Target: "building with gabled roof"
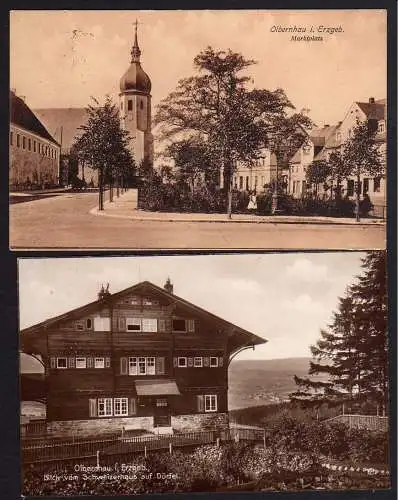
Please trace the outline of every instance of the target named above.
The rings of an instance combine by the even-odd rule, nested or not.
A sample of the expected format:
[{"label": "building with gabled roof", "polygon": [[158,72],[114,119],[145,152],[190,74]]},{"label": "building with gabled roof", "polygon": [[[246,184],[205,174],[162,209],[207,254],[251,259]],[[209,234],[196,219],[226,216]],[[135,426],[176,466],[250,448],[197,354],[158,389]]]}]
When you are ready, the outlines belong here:
[{"label": "building with gabled roof", "polygon": [[10,150],[9,161],[9,185],[11,191],[16,190],[51,187],[59,185],[60,157],[60,145],[26,103],[22,97],[16,95],[15,91],[10,91],[9,97],[10,101],[10,127],[9,146]]},{"label": "building with gabled roof", "polygon": [[24,329],[20,333],[21,351],[42,358],[46,376],[47,398],[47,431],[54,435],[87,435],[129,428],[172,432],[176,430],[199,430],[206,426],[223,427],[228,424],[228,365],[232,358],[242,350],[264,344],[266,340],[203,309],[175,295],[169,279],[163,289],[145,280],[114,295],[102,287],[96,301]]}]

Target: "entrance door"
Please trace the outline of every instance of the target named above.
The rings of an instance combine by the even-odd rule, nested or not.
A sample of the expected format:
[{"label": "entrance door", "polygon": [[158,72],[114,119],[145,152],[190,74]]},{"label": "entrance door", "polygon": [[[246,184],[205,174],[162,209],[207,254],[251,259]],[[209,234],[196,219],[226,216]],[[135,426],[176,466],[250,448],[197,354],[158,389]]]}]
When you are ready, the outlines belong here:
[{"label": "entrance door", "polygon": [[154,402],[154,427],[171,427],[171,419],[170,408],[168,402],[166,398],[156,398]]}]

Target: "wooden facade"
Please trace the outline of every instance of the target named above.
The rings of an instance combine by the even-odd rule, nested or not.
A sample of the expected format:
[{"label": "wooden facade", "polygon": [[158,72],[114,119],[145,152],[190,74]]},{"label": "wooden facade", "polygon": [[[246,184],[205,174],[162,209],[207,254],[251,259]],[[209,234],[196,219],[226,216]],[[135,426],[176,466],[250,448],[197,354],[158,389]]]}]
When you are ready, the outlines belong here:
[{"label": "wooden facade", "polygon": [[241,348],[263,343],[265,340],[211,314],[163,289],[148,282],[144,282],[116,294],[102,292],[97,301],[21,331],[21,348],[26,353],[40,355],[44,362],[47,386],[47,418],[48,422],[83,421],[106,418],[116,419],[130,417],[132,425],[138,417],[153,417],[153,426],[171,426],[171,416],[185,415],[218,414],[227,412],[228,366],[231,355]]}]

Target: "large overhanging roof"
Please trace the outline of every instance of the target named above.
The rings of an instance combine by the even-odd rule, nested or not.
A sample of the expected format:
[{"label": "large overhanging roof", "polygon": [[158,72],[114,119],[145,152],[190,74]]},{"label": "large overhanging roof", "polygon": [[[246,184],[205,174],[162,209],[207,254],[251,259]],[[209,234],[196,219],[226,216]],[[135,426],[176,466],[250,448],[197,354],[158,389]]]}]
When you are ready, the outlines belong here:
[{"label": "large overhanging roof", "polygon": [[263,344],[267,342],[267,340],[225,320],[216,315],[177,296],[168,292],[164,289],[148,281],[144,281],[114,294],[111,294],[106,298],[95,301],[27,328],[21,331],[22,335],[33,333],[54,326],[63,321],[81,317],[86,314],[90,314],[97,311],[101,307],[106,307],[111,303],[124,296],[133,293],[148,293],[163,299],[166,303],[191,311],[196,317],[202,317],[220,324],[220,329],[226,330],[229,340],[230,352],[244,346],[253,346]]}]

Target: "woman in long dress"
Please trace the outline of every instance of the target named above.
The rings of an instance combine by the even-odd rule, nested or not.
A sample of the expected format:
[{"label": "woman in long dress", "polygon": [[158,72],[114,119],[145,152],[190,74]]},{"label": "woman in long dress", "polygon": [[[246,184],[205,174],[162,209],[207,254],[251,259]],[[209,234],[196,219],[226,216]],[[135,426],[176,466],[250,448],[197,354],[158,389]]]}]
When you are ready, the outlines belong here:
[{"label": "woman in long dress", "polygon": [[257,204],[256,195],[255,191],[254,191],[250,193],[249,197],[249,201],[247,209],[251,212],[253,212],[257,210]]}]

